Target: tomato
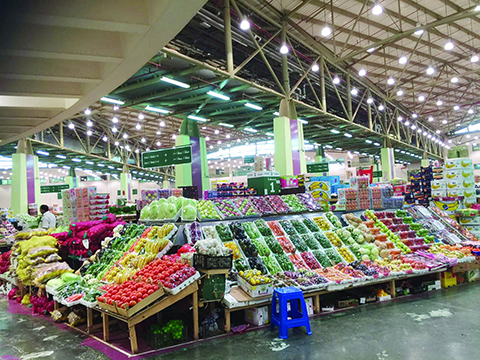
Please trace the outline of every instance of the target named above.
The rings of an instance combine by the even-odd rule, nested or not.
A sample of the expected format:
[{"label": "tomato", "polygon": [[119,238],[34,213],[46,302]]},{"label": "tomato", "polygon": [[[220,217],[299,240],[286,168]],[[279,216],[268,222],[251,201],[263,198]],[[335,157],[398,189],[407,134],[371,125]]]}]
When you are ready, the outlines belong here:
[{"label": "tomato", "polygon": [[113,300],[110,298],[107,299],[107,304],[109,305],[113,305]]},{"label": "tomato", "polygon": [[147,292],[148,295],[150,295],[154,293],[154,290],[153,289],[149,289]]},{"label": "tomato", "polygon": [[104,296],[100,296],[96,299],[100,302],[104,302],[105,301],[105,297]]}]

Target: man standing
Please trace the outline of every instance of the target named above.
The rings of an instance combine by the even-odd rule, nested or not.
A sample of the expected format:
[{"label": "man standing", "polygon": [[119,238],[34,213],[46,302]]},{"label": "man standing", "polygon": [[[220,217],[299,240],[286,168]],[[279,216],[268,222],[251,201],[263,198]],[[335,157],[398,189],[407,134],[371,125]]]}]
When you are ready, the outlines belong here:
[{"label": "man standing", "polygon": [[56,226],[56,219],[54,215],[49,211],[49,207],[48,206],[44,204],[45,205],[41,205],[40,210],[42,217],[40,225],[41,228],[46,229],[55,228]]}]

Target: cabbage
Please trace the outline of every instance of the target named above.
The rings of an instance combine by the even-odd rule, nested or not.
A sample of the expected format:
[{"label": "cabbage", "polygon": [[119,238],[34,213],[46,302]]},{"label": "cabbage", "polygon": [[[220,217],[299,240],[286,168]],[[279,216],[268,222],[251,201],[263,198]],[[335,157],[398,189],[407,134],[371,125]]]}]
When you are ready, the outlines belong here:
[{"label": "cabbage", "polygon": [[167,202],[168,201],[164,198],[160,198],[162,199],[157,200],[157,204],[160,205]]},{"label": "cabbage", "polygon": [[192,199],[190,199],[184,198],[183,201],[183,207],[190,206],[197,208],[196,207],[196,200]]},{"label": "cabbage", "polygon": [[155,220],[155,219],[159,219],[159,210],[160,206],[156,203],[152,202],[150,206],[150,219]]},{"label": "cabbage", "polygon": [[166,207],[166,218],[167,218],[171,219],[175,217],[177,213],[177,208],[175,204],[173,203],[169,203]]},{"label": "cabbage", "polygon": [[188,205],[183,207],[183,211],[182,218],[185,219],[190,220],[194,220],[196,217],[196,209],[194,206]]},{"label": "cabbage", "polygon": [[61,275],[61,280],[63,280],[63,282],[68,283],[73,281],[77,281],[80,280],[80,276],[75,274],[66,272]]},{"label": "cabbage", "polygon": [[49,280],[46,285],[49,287],[54,289],[64,284],[64,281],[60,278],[56,278]]},{"label": "cabbage", "polygon": [[182,208],[183,200],[185,198],[181,197],[177,197],[176,200],[176,205],[177,211],[178,211]]},{"label": "cabbage", "polygon": [[167,216],[167,208],[168,204],[167,202],[163,202],[158,208],[159,209],[157,215],[157,219],[165,219]]},{"label": "cabbage", "polygon": [[169,204],[170,203],[172,203],[176,204],[177,200],[178,199],[174,196],[170,196],[168,199]]},{"label": "cabbage", "polygon": [[150,205],[148,205],[143,208],[142,209],[140,215],[140,219],[144,220],[149,219],[150,219],[151,214]]}]

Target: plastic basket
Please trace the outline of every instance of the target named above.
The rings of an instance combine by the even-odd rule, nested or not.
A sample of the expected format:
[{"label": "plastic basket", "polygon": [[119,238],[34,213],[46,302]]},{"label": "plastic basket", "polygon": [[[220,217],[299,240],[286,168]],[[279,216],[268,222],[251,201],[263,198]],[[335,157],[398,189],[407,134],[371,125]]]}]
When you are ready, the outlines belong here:
[{"label": "plastic basket", "polygon": [[211,256],[195,253],[194,256],[194,267],[200,269],[206,270],[219,269],[231,269],[232,267],[233,254],[226,256]]}]

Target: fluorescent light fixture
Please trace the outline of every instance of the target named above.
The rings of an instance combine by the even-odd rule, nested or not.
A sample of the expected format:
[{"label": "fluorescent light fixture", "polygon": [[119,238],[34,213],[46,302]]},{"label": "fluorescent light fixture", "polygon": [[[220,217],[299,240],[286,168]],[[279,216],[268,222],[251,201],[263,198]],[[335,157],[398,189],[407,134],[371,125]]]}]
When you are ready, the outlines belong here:
[{"label": "fluorescent light fixture", "polygon": [[336,85],[340,83],[340,78],[337,76],[335,76],[332,81],[334,85],[335,84]]},{"label": "fluorescent light fixture", "polygon": [[247,107],[254,109],[255,110],[259,110],[257,111],[263,110],[262,107],[259,106],[254,104],[248,103],[243,104]]},{"label": "fluorescent light fixture", "polygon": [[67,159],[67,157],[63,155],[58,154],[58,155],[55,156],[58,158],[63,159]]},{"label": "fluorescent light fixture", "polygon": [[75,158],[73,158],[72,161],[75,162],[80,163],[81,161],[81,159]]},{"label": "fluorescent light fixture", "polygon": [[114,99],[106,97],[103,97],[99,100],[106,102],[115,104],[119,105],[123,105],[126,103],[123,101]]},{"label": "fluorescent light fixture", "polygon": [[257,132],[257,130],[252,128],[244,128],[243,130],[248,132],[255,133]]},{"label": "fluorescent light fixture", "polygon": [[370,53],[374,52],[376,49],[377,48],[373,47],[366,50],[368,51],[366,52]]},{"label": "fluorescent light fixture", "polygon": [[404,92],[403,90],[398,90],[397,92],[397,96],[400,96],[398,97],[403,96]]},{"label": "fluorescent light fixture", "polygon": [[354,151],[354,155],[355,154],[359,155],[360,153],[358,151]]},{"label": "fluorescent light fixture", "polygon": [[49,152],[41,150],[39,150],[35,152],[40,155],[49,156]]},{"label": "fluorescent light fixture", "polygon": [[175,85],[179,87],[185,88],[189,88],[190,86],[190,85],[173,79],[165,77],[162,77],[160,80],[164,82],[166,82]]},{"label": "fluorescent light fixture", "polygon": [[344,136],[350,138],[354,137],[353,136],[352,134],[348,133],[344,133]]},{"label": "fluorescent light fixture", "polygon": [[341,148],[336,148],[335,150],[340,151],[344,150]]},{"label": "fluorescent light fixture", "polygon": [[165,114],[167,114],[171,112],[169,111],[164,109],[153,107],[148,105],[145,109],[149,111]]},{"label": "fluorescent light fixture", "polygon": [[330,132],[334,134],[338,134],[341,132],[339,130],[335,129],[331,129]]},{"label": "fluorescent light fixture", "polygon": [[459,79],[456,77],[452,77],[451,82],[452,83],[458,83]]},{"label": "fluorescent light fixture", "polygon": [[70,166],[64,165],[66,166],[62,166],[62,168],[66,169],[70,169]]},{"label": "fluorescent light fixture", "polygon": [[105,167],[106,166],[102,163],[98,163],[97,166],[101,167]]},{"label": "fluorescent light fixture", "polygon": [[189,119],[201,122],[207,122],[208,120],[208,119],[194,115],[189,115],[188,117]]},{"label": "fluorescent light fixture", "polygon": [[384,105],[382,104],[380,105],[379,105],[378,109],[379,111],[383,111],[384,109]]},{"label": "fluorescent light fixture", "polygon": [[423,29],[419,29],[415,31],[414,34],[414,35],[419,36],[421,36],[424,32],[424,30]]},{"label": "fluorescent light fixture", "polygon": [[94,162],[90,161],[86,161],[85,163],[89,165],[94,165]]},{"label": "fluorescent light fixture", "polygon": [[245,31],[249,29],[250,29],[250,24],[248,20],[247,19],[243,19],[240,24],[240,28]]},{"label": "fluorescent light fixture", "polygon": [[279,112],[274,112],[273,115],[276,116],[280,116]]},{"label": "fluorescent light fixture", "polygon": [[274,136],[274,134],[270,132],[267,132],[266,135],[269,136]]},{"label": "fluorescent light fixture", "polygon": [[332,149],[333,147],[330,145],[325,145],[324,148]]},{"label": "fluorescent light fixture", "polygon": [[229,101],[230,99],[231,98],[227,96],[213,91],[208,91],[207,94],[211,96],[225,101]]},{"label": "fluorescent light fixture", "polygon": [[369,144],[373,143],[372,142],[371,140],[367,139],[364,141]]},{"label": "fluorescent light fixture", "polygon": [[447,124],[447,120],[443,119],[445,120],[442,120],[442,124],[445,124],[443,125]]},{"label": "fluorescent light fixture", "polygon": [[84,110],[84,114],[86,115],[90,115],[91,114],[91,110],[88,108]]},{"label": "fluorescent light fixture", "polygon": [[303,119],[299,118],[297,119],[300,123],[304,124],[308,124],[308,121],[307,121]]},{"label": "fluorescent light fixture", "polygon": [[219,123],[219,125],[225,127],[229,128],[233,128],[234,126],[234,125],[226,123]]},{"label": "fluorescent light fixture", "polygon": [[380,146],[380,143],[376,142],[372,144],[375,146]]}]

